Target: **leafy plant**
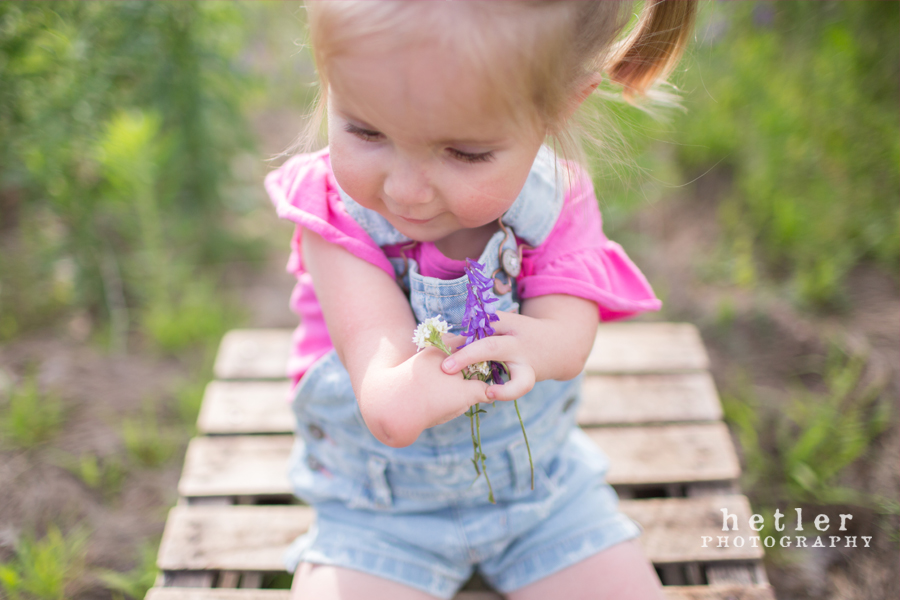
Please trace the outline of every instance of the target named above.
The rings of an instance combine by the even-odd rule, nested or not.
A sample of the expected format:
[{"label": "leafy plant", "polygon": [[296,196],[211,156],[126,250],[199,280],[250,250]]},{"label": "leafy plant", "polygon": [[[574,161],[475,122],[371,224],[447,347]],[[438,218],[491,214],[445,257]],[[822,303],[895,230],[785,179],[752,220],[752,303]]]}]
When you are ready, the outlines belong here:
[{"label": "leafy plant", "polygon": [[145,403],[141,418],[127,418],[123,420],[121,432],[128,456],[138,464],[145,467],[157,467],[162,465],[175,454],[179,446],[179,437],[173,433],[161,430],[158,424],[157,418],[152,402]]},{"label": "leafy plant", "polygon": [[97,576],[106,586],[109,590],[113,591],[113,598],[119,600],[123,597],[138,600],[143,599],[147,592],[154,584],[159,571],[156,565],[158,543],[145,543],[140,549],[140,561],[133,569],[125,573],[104,569],[100,569],[96,571]]},{"label": "leafy plant", "polygon": [[752,286],[754,269],[787,282],[800,303],[816,306],[840,304],[845,275],[861,261],[875,262],[896,274],[900,252],[900,216],[896,191],[900,185],[900,123],[897,112],[898,40],[896,35],[900,14],[897,3],[711,3],[697,32],[701,42],[693,50],[681,77],[688,110],[678,122],[678,160],[687,173],[702,174],[718,165],[732,174],[733,188],[722,201],[718,215],[734,248],[733,282]]},{"label": "leafy plant", "polygon": [[[243,39],[241,5],[196,2],[44,3],[0,2],[0,137],[5,141],[0,150],[0,308],[0,336],[7,338],[27,328],[42,325],[68,307],[84,307],[100,322],[109,322],[111,348],[121,350],[133,325],[142,326],[146,307],[168,303],[177,309],[185,303],[183,290],[194,282],[196,270],[250,249],[243,236],[225,222],[242,208],[226,204],[224,189],[230,181],[230,161],[251,145],[241,108],[245,93],[255,85],[235,62]],[[57,273],[66,274],[61,287]]]},{"label": "leafy plant", "polygon": [[127,469],[122,460],[115,456],[109,456],[101,458],[93,454],[85,453],[78,457],[62,454],[58,459],[62,466],[82,481],[87,487],[100,493],[105,500],[109,501],[117,495],[121,489],[127,474]]},{"label": "leafy plant", "polygon": [[203,369],[202,375],[182,382],[174,392],[174,408],[179,420],[193,433],[193,429],[196,425],[206,386],[209,379],[206,369]]},{"label": "leafy plant", "polygon": [[783,500],[823,505],[836,504],[877,505],[882,499],[872,497],[841,483],[842,477],[853,464],[865,455],[875,438],[889,426],[891,421],[891,407],[882,397],[885,382],[869,381],[864,377],[867,356],[848,352],[837,344],[833,344],[821,376],[826,392],[820,393],[798,386],[794,391],[786,410],[777,416],[763,407],[746,381],[730,394],[722,394],[726,420],[736,429],[744,455],[748,488],[756,490],[764,503],[774,505]]},{"label": "leafy plant", "polygon": [[0,431],[5,439],[13,446],[21,448],[30,448],[48,440],[60,429],[64,419],[64,405],[55,393],[49,392],[40,392],[35,376],[26,376],[20,385],[13,388],[6,406],[0,408]]},{"label": "leafy plant", "polygon": [[186,348],[213,344],[217,343],[221,337],[238,319],[238,311],[229,305],[227,301],[208,278],[197,278],[190,280],[186,279],[180,291],[171,295],[169,301],[151,303],[142,315],[144,330],[157,347],[166,352],[173,353]]},{"label": "leafy plant", "polygon": [[56,526],[51,525],[42,539],[38,540],[29,535],[24,536],[17,545],[16,554],[11,562],[0,564],[0,589],[4,590],[11,600],[27,599],[60,600],[66,598],[67,590],[84,572],[84,548],[88,540],[88,534],[82,529],[75,530],[64,536]]}]

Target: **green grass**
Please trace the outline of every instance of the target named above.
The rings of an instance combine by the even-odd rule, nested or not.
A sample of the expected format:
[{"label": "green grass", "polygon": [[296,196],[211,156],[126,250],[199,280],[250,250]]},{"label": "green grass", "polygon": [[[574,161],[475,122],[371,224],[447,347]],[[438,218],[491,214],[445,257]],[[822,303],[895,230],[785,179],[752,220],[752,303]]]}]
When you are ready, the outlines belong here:
[{"label": "green grass", "polygon": [[132,570],[123,573],[104,569],[95,571],[96,575],[113,594],[113,600],[120,600],[127,598],[134,600],[142,600],[148,591],[154,584],[159,571],[156,565],[158,543],[147,542],[141,547],[139,563]]},{"label": "green grass", "polygon": [[51,392],[42,392],[39,388],[35,376],[29,375],[17,386],[13,388],[5,405],[0,405],[0,433],[3,441],[14,447],[25,449],[32,448],[51,439],[60,429],[64,421],[64,405],[57,395]]},{"label": "green grass", "polygon": [[848,504],[876,508],[885,501],[843,484],[844,476],[869,450],[874,442],[892,423],[891,404],[884,395],[886,382],[866,377],[867,356],[849,350],[838,343],[832,343],[830,351],[817,373],[819,392],[799,383],[793,387],[786,405],[777,407],[767,406],[755,393],[746,377],[730,390],[723,390],[722,398],[726,420],[737,432],[746,462],[744,479],[746,488],[751,489],[762,504],[775,506],[782,502],[834,505]]},{"label": "green grass", "polygon": [[900,126],[897,89],[900,13],[897,2],[795,2],[761,3],[709,3],[697,28],[699,43],[691,48],[679,78],[685,93],[686,113],[677,120],[677,163],[693,178],[715,168],[728,174],[733,186],[720,200],[718,216],[728,240],[724,249],[732,282],[748,287],[763,279],[779,283],[804,308],[841,308],[847,300],[844,288],[847,275],[860,262],[875,263],[895,275],[900,254],[900,212],[896,198],[900,177]]},{"label": "green grass", "polygon": [[90,453],[86,453],[76,456],[60,453],[56,461],[81,481],[90,489],[98,493],[107,502],[113,500],[120,492],[128,473],[126,464],[117,456],[113,455],[102,458]]},{"label": "green grass", "polygon": [[82,529],[74,530],[65,536],[56,526],[51,526],[44,537],[39,540],[29,535],[24,536],[18,543],[15,556],[12,561],[0,564],[0,587],[10,600],[64,600],[72,583],[82,576],[85,570],[84,561],[84,549],[88,540],[88,534]]},{"label": "green grass", "polygon": [[140,417],[125,418],[122,423],[121,433],[128,457],[138,465],[144,467],[155,468],[163,465],[176,454],[180,447],[182,436],[176,432],[160,428],[153,403],[146,402]]},{"label": "green grass", "polygon": [[174,408],[179,420],[188,430],[192,434],[196,433],[195,429],[206,386],[210,378],[207,373],[208,370],[203,370],[202,375],[182,382],[175,390],[173,394],[174,400]]},{"label": "green grass", "polygon": [[191,279],[187,273],[178,278],[183,281],[182,291],[175,296],[177,300],[155,302],[149,305],[142,317],[143,330],[156,347],[166,353],[172,354],[189,348],[217,343],[224,333],[241,319],[239,313],[208,278]]}]

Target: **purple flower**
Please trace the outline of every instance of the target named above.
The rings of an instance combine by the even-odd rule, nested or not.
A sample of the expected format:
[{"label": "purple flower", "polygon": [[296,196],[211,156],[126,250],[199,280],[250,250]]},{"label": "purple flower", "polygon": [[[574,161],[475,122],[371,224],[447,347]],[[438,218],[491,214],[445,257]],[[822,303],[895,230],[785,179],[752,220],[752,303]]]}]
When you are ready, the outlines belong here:
[{"label": "purple flower", "polygon": [[462,321],[463,330],[462,335],[466,335],[466,341],[458,348],[462,348],[475,341],[492,335],[496,332],[489,324],[499,320],[495,308],[491,304],[497,302],[497,298],[492,294],[493,280],[483,274],[484,265],[467,258],[465,271],[468,278],[465,311]]},{"label": "purple flower", "polygon": [[[465,312],[462,320],[463,334],[467,339],[458,349],[466,346],[474,341],[493,335],[496,331],[491,327],[490,322],[500,321],[495,308],[492,304],[498,301],[493,292],[493,280],[483,274],[484,265],[467,258],[467,265],[465,269],[468,279]],[[490,367],[490,377],[494,384],[503,384],[502,374],[507,373],[506,367],[500,363],[491,360]]]}]

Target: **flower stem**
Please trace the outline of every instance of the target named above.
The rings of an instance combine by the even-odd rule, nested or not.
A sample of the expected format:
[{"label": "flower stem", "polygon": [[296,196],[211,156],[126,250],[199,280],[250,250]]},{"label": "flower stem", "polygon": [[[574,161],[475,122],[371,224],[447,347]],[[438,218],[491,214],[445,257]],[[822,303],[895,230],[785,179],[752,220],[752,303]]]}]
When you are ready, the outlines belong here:
[{"label": "flower stem", "polygon": [[479,453],[478,444],[476,440],[476,436],[474,426],[474,409],[471,407],[465,414],[469,417],[472,441],[473,445],[473,462],[477,475],[481,474],[478,461]]},{"label": "flower stem", "polygon": [[476,430],[478,441],[478,452],[480,457],[482,469],[489,489],[489,500],[492,504],[496,504],[493,494],[492,487],[490,482],[488,476],[485,464],[485,456],[481,445],[480,432],[480,422],[479,413],[480,415],[479,405],[476,403],[474,407]]},{"label": "flower stem", "polygon": [[534,469],[530,447],[524,425],[517,402],[517,400],[514,400],[514,404],[522,431],[525,442],[528,455],[531,474],[531,489],[534,490]]}]

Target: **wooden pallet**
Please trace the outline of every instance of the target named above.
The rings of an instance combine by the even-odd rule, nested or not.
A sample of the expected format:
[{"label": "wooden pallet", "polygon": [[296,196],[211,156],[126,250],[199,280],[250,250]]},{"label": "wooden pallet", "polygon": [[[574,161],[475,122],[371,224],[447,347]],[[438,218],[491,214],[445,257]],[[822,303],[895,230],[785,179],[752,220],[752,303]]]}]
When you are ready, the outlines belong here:
[{"label": "wooden pallet", "polygon": [[[702,537],[722,534],[722,508],[746,524],[752,511],[746,498],[738,493],[739,465],[708,368],[708,359],[696,328],[688,324],[638,323],[601,325],[587,365],[579,423],[613,460],[608,479],[622,498],[621,509],[645,529],[640,542],[662,578],[668,598],[689,600],[770,600],[774,598],[761,565],[762,548],[702,546]],[[178,490],[181,500],[170,512],[159,551],[160,582],[147,595],[148,600],[288,600],[285,590],[258,590],[265,574],[283,571],[281,555],[294,538],[305,531],[314,516],[311,508],[295,504],[286,475],[294,422],[287,400],[290,387],[284,376],[291,340],[290,330],[234,330],[224,337],[215,364],[216,379],[207,386],[198,420],[199,436],[190,441]],[[460,600],[500,599],[494,592],[465,590],[456,597]]]}]

